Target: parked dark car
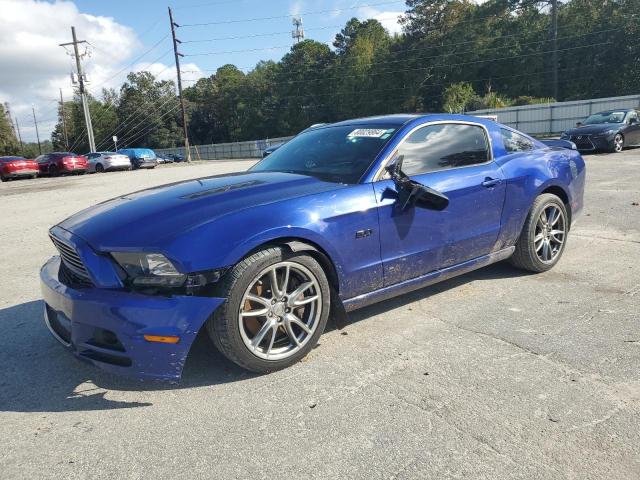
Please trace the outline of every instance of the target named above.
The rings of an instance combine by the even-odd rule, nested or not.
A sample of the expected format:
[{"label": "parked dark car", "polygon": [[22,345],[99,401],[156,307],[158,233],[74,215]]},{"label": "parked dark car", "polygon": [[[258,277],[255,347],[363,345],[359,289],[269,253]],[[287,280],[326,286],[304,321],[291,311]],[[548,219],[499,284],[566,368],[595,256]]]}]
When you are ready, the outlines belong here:
[{"label": "parked dark car", "polygon": [[22,157],[12,156],[4,156],[0,158],[0,178],[3,183],[11,179],[22,178],[36,178],[39,171],[37,163],[33,160],[29,160]]},{"label": "parked dark car", "polygon": [[209,334],[219,351],[242,367],[259,373],[282,369],[301,359],[315,347],[331,315],[344,317],[347,312],[507,259],[518,268],[539,273],[555,267],[566,247],[571,225],[582,209],[586,166],[578,150],[551,147],[497,122],[469,116],[443,115],[392,115],[345,121],[302,133],[246,172],[192,179],[118,197],[85,210],[61,222],[48,232],[60,255],[47,261],[40,273],[46,323],[55,338],[82,359],[112,372],[144,378],[178,380],[197,333]]},{"label": "parked dark car", "polygon": [[88,159],[84,156],[69,152],[54,152],[38,156],[35,160],[37,162],[40,174],[55,176],[66,174],[77,174],[82,175],[86,173],[88,169]]},{"label": "parked dark car", "polygon": [[169,157],[172,161],[177,163],[184,162],[185,160],[184,156],[180,154],[168,154],[167,157]]},{"label": "parked dark car", "polygon": [[634,109],[615,109],[592,114],[583,122],[578,122],[575,128],[562,133],[561,139],[573,141],[581,152],[607,151],[614,153],[621,152],[624,147],[640,145],[640,122],[638,112]]},{"label": "parked dark car", "polygon": [[262,157],[263,158],[265,158],[270,155],[283,145],[285,143],[280,143],[278,144],[272,145],[263,150]]},{"label": "parked dark car", "polygon": [[[265,158],[270,155],[286,143],[287,142],[283,142],[278,144],[272,145],[263,150],[262,157],[263,158]],[[314,124],[302,131],[297,135],[304,133],[310,130],[326,125],[325,123],[317,123],[319,124]]]},{"label": "parked dark car", "polygon": [[149,169],[154,169],[158,164],[158,160],[154,151],[146,148],[128,148],[126,149],[121,149],[116,152],[119,154],[123,154],[128,156],[131,162],[133,169],[140,169],[144,168]]}]

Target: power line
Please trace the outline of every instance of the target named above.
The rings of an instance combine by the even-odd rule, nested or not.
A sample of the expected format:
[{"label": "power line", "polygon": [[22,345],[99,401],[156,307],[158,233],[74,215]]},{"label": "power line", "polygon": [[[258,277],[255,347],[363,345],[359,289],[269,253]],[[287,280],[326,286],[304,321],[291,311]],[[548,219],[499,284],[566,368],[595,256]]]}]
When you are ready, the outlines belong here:
[{"label": "power line", "polygon": [[[115,98],[109,101],[106,109],[102,111],[96,119],[96,123],[103,119],[105,114],[115,106]],[[150,63],[150,65],[154,64],[162,58],[170,53],[170,50],[157,59]],[[165,68],[160,71],[156,73],[156,77],[160,75],[170,68],[170,66],[166,66]],[[143,104],[143,105],[149,102],[147,99]],[[97,97],[94,92],[94,97]]]},{"label": "power line", "polygon": [[[134,111],[129,117],[119,124],[117,128],[103,139],[103,141],[98,145],[101,146],[108,143],[112,137],[118,135],[124,131],[125,127],[129,126],[129,122],[133,123],[133,118],[139,118],[140,114],[147,113],[142,110],[145,105],[149,104],[145,102]],[[162,104],[158,105],[154,105],[158,111],[164,106],[171,101],[175,100],[175,97],[168,97]],[[141,122],[137,123],[136,126],[130,128],[129,130],[133,130],[143,123],[144,123],[144,118]],[[159,100],[153,101],[147,101],[154,104]]]},{"label": "power line", "polygon": [[[282,15],[267,17],[250,18],[221,21],[197,23],[177,25],[180,27],[193,27],[217,25],[254,22],[259,21],[272,20],[286,18],[291,18],[293,14],[285,14],[287,15]],[[396,1],[391,1],[369,4],[365,4],[353,7],[345,7],[337,9],[321,10],[309,12],[298,13],[297,15],[303,15],[307,16],[312,15],[317,15],[333,13],[340,13],[344,11],[355,10],[368,7],[374,7],[400,3],[400,0],[394,0]]]},{"label": "power line", "polygon": [[[245,35],[239,35],[223,37],[211,38],[194,40],[190,40],[182,41],[181,44],[205,43],[229,40],[234,40],[256,38],[273,36],[284,35],[290,35],[291,31],[287,30],[288,31],[273,32],[257,34]],[[344,25],[330,25],[332,26],[315,27],[309,28],[305,28],[306,31],[327,30],[338,28],[342,28]]]},{"label": "power line", "polygon": [[[323,77],[308,78],[297,80],[291,80],[271,83],[273,85],[290,85],[296,83],[308,83],[320,81],[339,80],[347,78],[368,77],[401,73],[416,71],[427,70],[438,68],[460,66],[473,64],[511,59],[515,59],[528,57],[550,53],[551,49],[547,51],[543,51],[504,57],[499,57],[455,63],[431,65],[424,67],[420,67],[395,70],[390,70],[378,72],[369,72],[357,74],[329,77],[321,76]],[[602,42],[560,49],[556,50],[560,52],[610,44],[612,42]],[[452,55],[453,54],[444,54],[426,58],[435,58]],[[460,53],[470,53],[474,51],[466,51]],[[505,46],[498,48],[509,48]],[[198,81],[196,80],[187,80],[190,81]]]},{"label": "power line", "polygon": [[[483,51],[498,50],[515,46],[519,47],[550,42],[550,38],[526,43],[520,43],[516,45],[506,45],[493,47],[489,47],[479,50],[475,50],[457,51],[435,55],[414,57],[410,60],[422,60],[476,52]],[[558,37],[558,40],[564,40],[583,37],[618,30],[617,28],[598,31],[575,35],[571,35],[563,37]],[[452,44],[435,46],[428,46],[421,48],[414,48],[406,50],[394,51],[394,54],[408,51],[427,50],[431,50],[447,46],[461,45],[474,42],[460,42],[456,44]],[[368,67],[398,63],[406,63],[406,59],[388,60],[387,61],[373,62],[359,66],[370,66]],[[192,70],[183,70],[182,73],[214,72],[218,70],[202,70],[198,71]],[[293,83],[313,81],[314,79],[306,79],[302,80],[293,80],[284,83]],[[365,58],[369,58],[369,55],[355,55],[350,57],[350,59]],[[341,77],[323,77],[318,80],[328,80]],[[526,35],[520,34],[514,34],[507,37],[521,37]],[[367,74],[356,74],[359,76]],[[281,47],[272,47],[276,49]]]},{"label": "power line", "polygon": [[[152,125],[145,127],[136,134],[130,134],[123,139],[121,141],[123,145],[128,145],[136,141],[143,136],[149,133],[162,125]],[[180,107],[177,105],[172,108],[156,119],[159,121],[163,119],[172,113],[173,113]]]}]

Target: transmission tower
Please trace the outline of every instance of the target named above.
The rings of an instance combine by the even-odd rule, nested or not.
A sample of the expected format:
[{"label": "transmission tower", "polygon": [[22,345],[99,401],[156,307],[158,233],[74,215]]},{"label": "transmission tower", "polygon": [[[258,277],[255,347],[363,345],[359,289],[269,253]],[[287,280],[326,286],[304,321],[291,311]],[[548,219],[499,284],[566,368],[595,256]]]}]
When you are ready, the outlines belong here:
[{"label": "transmission tower", "polygon": [[302,17],[295,17],[292,19],[292,23],[295,28],[292,32],[292,38],[298,43],[305,38]]}]

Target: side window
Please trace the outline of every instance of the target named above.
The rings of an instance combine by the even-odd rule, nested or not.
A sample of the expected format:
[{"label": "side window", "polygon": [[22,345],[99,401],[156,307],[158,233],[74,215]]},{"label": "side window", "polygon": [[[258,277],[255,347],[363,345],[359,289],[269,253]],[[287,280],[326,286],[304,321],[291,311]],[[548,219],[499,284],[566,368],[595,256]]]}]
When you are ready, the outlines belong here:
[{"label": "side window", "polygon": [[403,171],[408,175],[414,175],[451,168],[480,164],[490,160],[489,145],[484,129],[478,126],[462,124],[438,124],[423,127],[409,135],[399,148],[398,153],[403,156]]},{"label": "side window", "polygon": [[510,130],[505,129],[501,129],[501,132],[504,143],[505,149],[508,153],[513,153],[529,151],[534,149],[534,145],[532,141],[526,137]]}]

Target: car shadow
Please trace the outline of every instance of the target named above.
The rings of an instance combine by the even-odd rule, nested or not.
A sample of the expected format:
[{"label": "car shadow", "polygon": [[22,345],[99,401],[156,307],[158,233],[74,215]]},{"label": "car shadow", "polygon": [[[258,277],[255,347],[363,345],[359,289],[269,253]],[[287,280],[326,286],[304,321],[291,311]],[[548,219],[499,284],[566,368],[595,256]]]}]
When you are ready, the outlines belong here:
[{"label": "car shadow", "polygon": [[257,376],[242,369],[226,359],[215,348],[204,332],[196,338],[185,366],[182,381],[177,384],[155,381],[143,381],[115,375],[101,370],[76,358],[54,339],[43,322],[43,301],[32,301],[0,310],[0,327],[3,333],[0,355],[0,411],[25,412],[55,412],[101,410],[144,407],[152,405],[144,401],[131,402],[111,399],[105,396],[108,391],[139,392],[178,389],[187,389],[204,385],[208,386],[250,379]]},{"label": "car shadow", "polygon": [[[200,386],[212,386],[233,382],[249,380],[260,375],[245,371],[228,360],[217,351],[205,332],[201,332],[194,343],[185,366],[181,382],[174,384],[150,381],[142,381],[116,376],[77,359],[63,348],[51,335],[45,326],[42,317],[42,301],[32,301],[0,310],[0,327],[3,333],[0,354],[0,411],[19,412],[60,412],[104,410],[126,408],[140,408],[153,405],[145,401],[126,401],[108,398],[109,391],[136,392],[188,389]],[[503,262],[411,293],[352,312],[342,326],[332,322],[327,326],[328,331],[346,327],[367,318],[437,294],[475,280],[488,280],[526,275]]]}]

